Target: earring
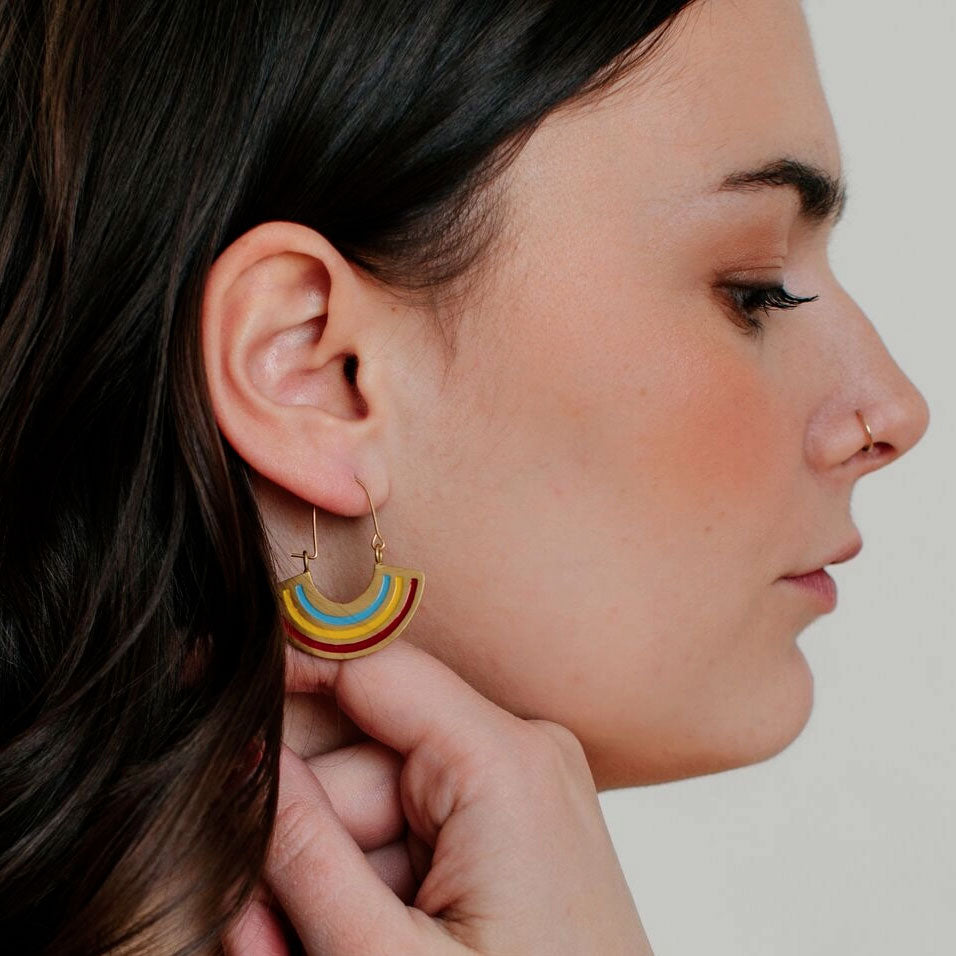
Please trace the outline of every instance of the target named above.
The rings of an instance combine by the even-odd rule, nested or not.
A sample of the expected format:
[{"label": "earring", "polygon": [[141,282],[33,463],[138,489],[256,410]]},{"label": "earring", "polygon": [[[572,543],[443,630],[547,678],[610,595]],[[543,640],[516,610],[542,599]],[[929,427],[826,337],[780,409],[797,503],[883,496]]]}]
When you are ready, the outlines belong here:
[{"label": "earring", "polygon": [[304,572],[276,584],[282,622],[290,643],[306,653],[329,659],[346,659],[367,655],[386,646],[404,630],[418,607],[423,592],[424,572],[383,564],[382,557],[385,545],[367,486],[355,476],[368,497],[375,529],[371,544],[375,557],[375,564],[370,584],[359,597],[344,603],[332,601],[317,590],[311,576],[308,562],[318,557],[316,511],[313,505],[313,553],[291,554],[303,560]]}]

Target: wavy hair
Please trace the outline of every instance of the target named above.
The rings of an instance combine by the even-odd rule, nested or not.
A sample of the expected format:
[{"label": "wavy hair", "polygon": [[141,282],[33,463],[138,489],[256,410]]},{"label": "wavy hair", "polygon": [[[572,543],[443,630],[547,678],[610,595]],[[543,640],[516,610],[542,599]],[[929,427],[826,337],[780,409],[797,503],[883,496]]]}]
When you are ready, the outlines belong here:
[{"label": "wavy hair", "polygon": [[298,221],[322,233],[345,257],[396,290],[429,300],[481,270],[503,219],[491,185],[550,110],[597,95],[646,58],[688,0],[518,0],[501,4],[447,0],[209,0],[0,0],[0,892],[0,939],[14,951],[53,955],[212,952],[260,873],[275,813],[284,674],[270,554],[247,465],[220,435],[208,400],[199,341],[199,306],[207,271],[228,243],[259,222]]}]

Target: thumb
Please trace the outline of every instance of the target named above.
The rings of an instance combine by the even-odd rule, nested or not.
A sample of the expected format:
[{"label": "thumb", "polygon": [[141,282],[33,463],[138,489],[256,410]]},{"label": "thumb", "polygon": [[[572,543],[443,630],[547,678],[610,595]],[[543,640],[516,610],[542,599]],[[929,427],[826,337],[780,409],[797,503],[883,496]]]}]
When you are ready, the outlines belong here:
[{"label": "thumb", "polygon": [[396,952],[410,952],[414,950],[413,924],[407,908],[377,874],[333,810],[331,802],[306,764],[284,744],[280,758],[278,810],[264,876],[308,953],[335,956],[358,956],[377,951],[374,940],[393,939]]}]

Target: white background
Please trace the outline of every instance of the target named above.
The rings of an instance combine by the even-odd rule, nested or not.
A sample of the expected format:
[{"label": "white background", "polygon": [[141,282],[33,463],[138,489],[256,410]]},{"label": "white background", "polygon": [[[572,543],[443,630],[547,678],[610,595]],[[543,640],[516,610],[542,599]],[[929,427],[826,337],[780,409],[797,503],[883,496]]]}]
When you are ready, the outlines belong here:
[{"label": "white background", "polygon": [[956,953],[956,560],[953,474],[956,463],[956,160],[956,0],[805,0],[823,79],[840,136],[851,200],[830,246],[836,274],[869,315],[891,352],[928,400],[933,418],[923,442],[897,463],[863,479],[854,494],[853,517],[866,542],[861,556],[833,571],[841,592],[838,609],[813,624],[799,639],[815,676],[815,710],[803,735],[783,753],[764,764],[694,780],[602,794],[602,805],[656,956],[921,956]]}]

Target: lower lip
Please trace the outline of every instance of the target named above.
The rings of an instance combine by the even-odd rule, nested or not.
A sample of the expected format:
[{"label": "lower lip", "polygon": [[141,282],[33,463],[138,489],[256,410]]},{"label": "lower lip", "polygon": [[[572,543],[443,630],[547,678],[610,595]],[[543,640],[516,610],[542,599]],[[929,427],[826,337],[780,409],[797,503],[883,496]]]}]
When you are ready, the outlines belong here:
[{"label": "lower lip", "polygon": [[833,611],[837,604],[837,586],[832,577],[825,570],[821,569],[812,573],[795,577],[788,577],[780,579],[789,582],[812,594],[819,602],[825,611]]}]

